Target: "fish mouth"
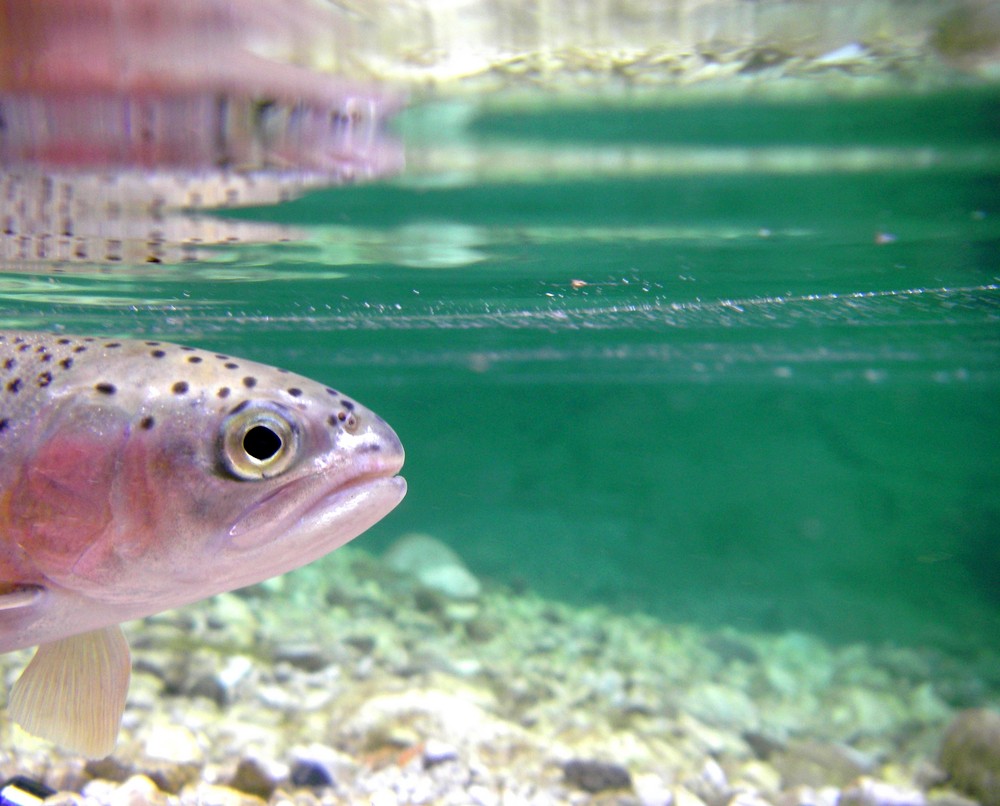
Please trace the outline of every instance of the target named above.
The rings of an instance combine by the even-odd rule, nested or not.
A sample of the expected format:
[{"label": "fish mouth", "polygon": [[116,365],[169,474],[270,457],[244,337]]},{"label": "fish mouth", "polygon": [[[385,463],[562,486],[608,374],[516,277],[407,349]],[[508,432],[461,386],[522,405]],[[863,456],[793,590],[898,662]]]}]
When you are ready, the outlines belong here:
[{"label": "fish mouth", "polygon": [[[336,525],[339,529],[343,527],[341,521],[343,517],[362,509],[375,516],[370,525],[379,520],[400,502],[405,495],[407,489],[406,480],[392,471],[366,473],[356,477],[328,492],[306,506],[296,523],[296,527],[317,528]],[[346,538],[343,543],[353,538],[356,534]]]},{"label": "fish mouth", "polygon": [[288,567],[297,567],[334,550],[363,532],[390,512],[404,498],[407,488],[405,479],[397,474],[402,465],[402,460],[375,464],[368,469],[345,479],[332,480],[323,476],[302,478],[286,484],[258,503],[230,526],[226,548],[241,551],[268,548],[276,543],[284,544],[286,555],[294,555],[300,559]]}]

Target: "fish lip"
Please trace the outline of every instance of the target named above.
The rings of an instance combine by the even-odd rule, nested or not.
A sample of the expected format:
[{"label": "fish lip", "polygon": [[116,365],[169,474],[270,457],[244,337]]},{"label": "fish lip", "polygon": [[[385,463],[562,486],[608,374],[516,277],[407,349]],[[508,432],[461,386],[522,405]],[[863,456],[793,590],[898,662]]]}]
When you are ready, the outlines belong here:
[{"label": "fish lip", "polygon": [[339,485],[332,489],[326,491],[304,506],[296,519],[297,523],[310,516],[329,509],[350,496],[372,491],[378,487],[389,485],[400,487],[405,495],[406,485],[405,479],[397,473],[398,468],[370,471],[356,476]]},{"label": "fish lip", "polygon": [[[400,488],[397,500],[390,509],[400,502],[406,491],[406,482],[398,473],[403,463],[401,457],[394,461],[375,463],[374,467],[333,484],[323,483],[323,476],[306,476],[289,482],[273,492],[242,515],[229,527],[227,543],[230,548],[247,548],[255,543],[255,535],[262,530],[273,533],[292,531],[310,520],[319,520],[325,512],[329,512],[350,499],[374,494],[377,489],[388,485]],[[317,489],[292,506],[282,502],[286,499],[295,500],[297,491],[315,484]]]}]

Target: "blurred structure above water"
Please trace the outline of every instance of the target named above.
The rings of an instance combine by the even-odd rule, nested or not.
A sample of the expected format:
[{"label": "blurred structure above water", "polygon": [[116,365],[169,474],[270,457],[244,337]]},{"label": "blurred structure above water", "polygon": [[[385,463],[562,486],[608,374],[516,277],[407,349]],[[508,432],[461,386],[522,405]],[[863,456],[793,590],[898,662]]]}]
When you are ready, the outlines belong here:
[{"label": "blurred structure above water", "polygon": [[367,18],[359,27],[367,32],[353,58],[368,74],[445,91],[530,87],[665,86],[739,77],[857,78],[862,77],[941,79],[941,68],[996,77],[1000,48],[1000,7],[989,0],[848,0],[832,3],[798,0],[601,0],[594,2],[578,0],[401,0],[391,3],[351,3],[355,18]]},{"label": "blurred structure above water", "polygon": [[28,265],[169,263],[197,259],[203,244],[289,240],[289,228],[243,225],[185,215],[178,211],[280,202],[309,189],[383,176],[402,168],[402,147],[383,131],[386,119],[402,105],[401,93],[344,76],[333,62],[342,51],[338,38],[347,29],[342,11],[312,1],[250,3],[243,0],[186,0],[168,5],[147,0],[60,0],[46,4],[9,0],[0,9],[0,187],[1,260],[21,270]]}]

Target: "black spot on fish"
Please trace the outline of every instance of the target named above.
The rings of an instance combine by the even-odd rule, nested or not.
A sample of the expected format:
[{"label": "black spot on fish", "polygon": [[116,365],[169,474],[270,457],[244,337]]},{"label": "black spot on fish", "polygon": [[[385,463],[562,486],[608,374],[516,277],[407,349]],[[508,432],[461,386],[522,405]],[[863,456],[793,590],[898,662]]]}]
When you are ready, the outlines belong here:
[{"label": "black spot on fish", "polygon": [[189,389],[189,383],[182,381],[177,381],[172,387],[172,392],[179,395],[186,394]]},{"label": "black spot on fish", "polygon": [[8,358],[4,363],[3,368],[6,370],[10,370],[16,367],[17,363],[15,358]]},{"label": "black spot on fish", "polygon": [[95,384],[94,388],[99,394],[112,395],[116,393],[116,388],[113,384],[106,382],[100,382]]},{"label": "black spot on fish", "polygon": [[87,347],[82,345],[75,347],[73,351],[75,353],[82,353],[87,351]]},{"label": "black spot on fish", "polygon": [[349,400],[343,399],[339,402],[349,411],[353,411],[355,404]]},{"label": "black spot on fish", "polygon": [[148,346],[150,346],[155,347],[160,346],[161,343],[156,341],[147,341],[144,343]]},{"label": "black spot on fish", "polygon": [[45,353],[41,356],[41,361],[44,363],[52,362],[50,361],[53,359],[53,355],[50,353]]},{"label": "black spot on fish", "polygon": [[242,379],[243,385],[247,388],[252,388],[256,386],[257,382],[256,378],[251,376],[247,376]]},{"label": "black spot on fish", "polygon": [[20,344],[24,343],[24,338],[19,336],[14,338],[14,340],[13,340],[15,344]]},{"label": "black spot on fish", "polygon": [[219,354],[215,354],[215,358],[219,359],[220,360],[224,360],[224,361],[229,359],[228,355]]},{"label": "black spot on fish", "polygon": [[338,420],[336,416],[331,414],[327,419],[328,424],[332,427],[338,427]]},{"label": "black spot on fish", "polygon": [[150,352],[151,356],[158,359],[162,358],[166,356],[166,352],[161,349],[157,349]]},{"label": "black spot on fish", "polygon": [[189,356],[186,360],[190,363],[201,363],[203,359],[199,356]]},{"label": "black spot on fish", "polygon": [[17,394],[22,384],[21,378],[15,378],[7,384],[7,391],[13,394]]},{"label": "black spot on fish", "polygon": [[238,413],[245,409],[251,402],[247,400],[242,402],[229,412],[231,416]]},{"label": "black spot on fish", "polygon": [[105,348],[112,349],[121,347],[121,344],[117,342],[110,342],[112,343],[108,343],[104,344]]},{"label": "black spot on fish", "polygon": [[0,418],[0,434],[8,428],[10,423],[9,419],[5,418]]},{"label": "black spot on fish", "polygon": [[181,346],[180,348],[182,351],[191,352],[195,351],[196,348],[191,347],[187,346]]},{"label": "black spot on fish", "polygon": [[229,363],[224,364],[225,368],[230,369],[238,369],[239,365],[235,363],[231,362],[227,362]]},{"label": "black spot on fish", "polygon": [[217,395],[220,398],[227,398],[230,394],[230,389],[227,387],[223,387],[218,390]]},{"label": "black spot on fish", "polygon": [[53,380],[53,376],[51,372],[46,371],[38,375],[38,386],[41,388],[47,387]]},{"label": "black spot on fish", "polygon": [[73,358],[64,358],[59,363],[63,368],[63,369],[67,370],[71,368],[73,364]]},{"label": "black spot on fish", "polygon": [[301,397],[303,393],[301,389],[295,387],[287,389],[288,394],[295,398]]},{"label": "black spot on fish", "polygon": [[335,390],[331,388],[327,387],[326,392],[330,395],[335,397],[339,395],[339,393]]},{"label": "black spot on fish", "polygon": [[57,340],[57,344],[59,345],[63,345],[63,346],[71,344],[72,342],[70,339],[66,338],[61,338]]},{"label": "black spot on fish", "polygon": [[151,430],[155,424],[155,419],[151,416],[146,416],[141,419],[139,424],[141,429],[146,430]]},{"label": "black spot on fish", "polygon": [[26,352],[30,350],[30,345],[28,344],[21,344],[18,349],[19,352]]}]

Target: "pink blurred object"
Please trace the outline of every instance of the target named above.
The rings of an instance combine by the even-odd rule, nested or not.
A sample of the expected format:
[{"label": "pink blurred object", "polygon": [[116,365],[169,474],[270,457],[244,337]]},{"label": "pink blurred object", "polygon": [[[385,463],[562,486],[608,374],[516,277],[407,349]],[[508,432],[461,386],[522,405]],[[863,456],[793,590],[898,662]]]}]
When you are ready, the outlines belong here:
[{"label": "pink blurred object", "polygon": [[329,171],[342,181],[392,172],[401,166],[401,151],[382,131],[386,117],[402,106],[399,94],[312,68],[314,64],[334,65],[348,62],[352,30],[333,6],[310,0],[0,0],[0,163],[7,166],[29,163],[67,167],[225,167],[240,170],[271,168]]}]

